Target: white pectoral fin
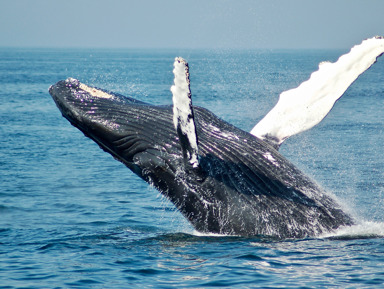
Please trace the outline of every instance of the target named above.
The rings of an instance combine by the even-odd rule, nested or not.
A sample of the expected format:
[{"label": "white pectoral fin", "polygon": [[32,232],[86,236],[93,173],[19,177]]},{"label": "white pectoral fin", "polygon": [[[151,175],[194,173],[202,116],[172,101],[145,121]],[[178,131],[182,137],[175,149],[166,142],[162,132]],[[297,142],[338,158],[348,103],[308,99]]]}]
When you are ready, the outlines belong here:
[{"label": "white pectoral fin", "polygon": [[180,144],[182,148],[184,158],[193,168],[197,168],[199,166],[198,157],[198,141],[197,137],[191,98],[188,63],[182,57],[176,57],[174,64],[174,85],[170,88],[173,95],[173,123],[178,135]]},{"label": "white pectoral fin", "polygon": [[301,84],[296,88],[281,93],[278,103],[274,107],[251,131],[252,134],[271,143],[276,147],[280,146],[282,142],[291,136],[309,129],[316,125],[327,115],[334,105],[337,100],[342,96],[347,89],[359,76],[376,62],[377,58],[384,53],[384,37],[375,37],[363,41],[360,45],[354,46],[349,53],[343,55],[334,63],[326,62],[320,63],[319,70],[313,73],[309,79]]}]

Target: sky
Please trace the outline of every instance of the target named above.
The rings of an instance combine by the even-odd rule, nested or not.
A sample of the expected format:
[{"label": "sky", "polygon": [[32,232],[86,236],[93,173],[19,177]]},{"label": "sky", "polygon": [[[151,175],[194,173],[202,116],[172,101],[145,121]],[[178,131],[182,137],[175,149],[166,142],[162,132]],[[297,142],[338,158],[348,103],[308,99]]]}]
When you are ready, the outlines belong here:
[{"label": "sky", "polygon": [[150,0],[39,0],[0,0],[0,47],[42,47],[131,48],[185,48],[232,49],[244,48],[249,49],[301,49],[347,48],[359,43],[364,39],[377,35],[384,35],[384,0],[378,0],[268,0]]}]

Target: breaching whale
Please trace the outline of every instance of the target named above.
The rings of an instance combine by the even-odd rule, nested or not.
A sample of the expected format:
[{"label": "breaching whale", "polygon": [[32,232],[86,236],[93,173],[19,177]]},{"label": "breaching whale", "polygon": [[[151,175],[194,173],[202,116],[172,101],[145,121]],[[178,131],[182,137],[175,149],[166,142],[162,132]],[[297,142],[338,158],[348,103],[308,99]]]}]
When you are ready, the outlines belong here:
[{"label": "breaching whale", "polygon": [[50,86],[49,91],[62,114],[72,124],[93,140],[104,150],[120,161],[140,177],[155,187],[168,198],[199,232],[243,236],[265,235],[281,238],[300,238],[314,236],[354,224],[356,220],[343,210],[336,200],[279,153],[278,149],[284,140],[291,136],[314,126],[324,118],[352,82],[375,62],[384,51],[384,38],[376,37],[364,41],[334,63],[322,63],[310,79],[295,89],[282,93],[276,106],[248,133],[222,120],[206,109],[192,105],[188,64],[183,58],[176,58],[174,64],[173,106],[156,106],[119,94],[86,85],[71,77]]}]

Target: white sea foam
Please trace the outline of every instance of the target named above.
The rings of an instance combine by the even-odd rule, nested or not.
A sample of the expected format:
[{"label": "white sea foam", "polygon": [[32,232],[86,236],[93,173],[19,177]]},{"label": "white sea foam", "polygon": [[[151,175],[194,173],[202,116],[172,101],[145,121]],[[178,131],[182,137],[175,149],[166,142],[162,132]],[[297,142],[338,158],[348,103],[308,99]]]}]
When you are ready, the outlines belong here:
[{"label": "white sea foam", "polygon": [[233,235],[220,234],[216,233],[206,233],[200,232],[196,230],[195,229],[192,233],[192,235],[200,237],[229,237]]},{"label": "white sea foam", "polygon": [[384,237],[384,223],[382,222],[363,221],[361,223],[351,226],[342,227],[337,230],[333,232],[324,234],[318,237],[325,238],[330,238],[334,237],[343,238],[359,238],[366,237],[364,238],[375,237]]}]

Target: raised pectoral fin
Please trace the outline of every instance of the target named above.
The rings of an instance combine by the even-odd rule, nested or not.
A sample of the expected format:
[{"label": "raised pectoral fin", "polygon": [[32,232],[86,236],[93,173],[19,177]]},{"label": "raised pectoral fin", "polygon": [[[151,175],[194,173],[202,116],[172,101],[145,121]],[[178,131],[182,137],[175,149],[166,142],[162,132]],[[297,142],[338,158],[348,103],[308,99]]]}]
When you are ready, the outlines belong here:
[{"label": "raised pectoral fin", "polygon": [[184,158],[192,167],[196,168],[199,166],[198,155],[198,141],[194,119],[190,89],[189,72],[189,68],[187,63],[184,59],[177,57],[174,63],[174,68],[173,72],[175,77],[174,80],[174,84],[171,88],[173,96],[173,123],[178,135]]},{"label": "raised pectoral fin", "polygon": [[302,83],[297,88],[286,91],[281,94],[278,102],[274,108],[252,129],[251,134],[263,139],[277,147],[286,139],[293,135],[300,133],[311,128],[317,124],[327,115],[334,105],[337,100],[342,96],[349,86],[381,56],[384,52],[384,37],[375,37],[366,40],[352,48],[350,52],[340,57],[335,63],[325,62],[321,63],[318,70],[311,75],[310,79]]}]

